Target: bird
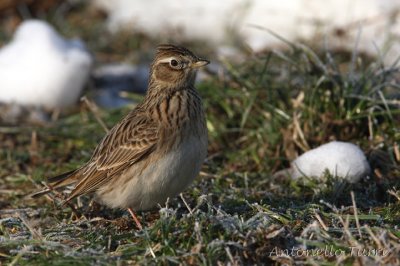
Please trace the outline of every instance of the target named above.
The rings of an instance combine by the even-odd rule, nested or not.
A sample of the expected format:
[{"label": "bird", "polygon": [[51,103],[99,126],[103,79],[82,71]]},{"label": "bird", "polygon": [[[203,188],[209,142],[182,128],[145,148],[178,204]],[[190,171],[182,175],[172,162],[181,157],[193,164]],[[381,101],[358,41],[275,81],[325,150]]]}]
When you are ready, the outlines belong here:
[{"label": "bird", "polygon": [[143,100],[106,134],[95,149],[89,161],[79,168],[48,179],[48,188],[31,195],[36,197],[73,184],[73,188],[64,202],[65,203],[79,196],[87,194],[94,194],[94,200],[111,208],[127,209],[135,222],[138,228],[142,229],[141,224],[134,212],[148,210],[159,204],[164,204],[168,199],[176,196],[189,186],[198,174],[207,154],[208,136],[204,110],[201,98],[194,85],[196,74],[199,68],[209,64],[208,60],[199,57],[185,47],[169,44],[158,45],[150,70],[148,88]]}]

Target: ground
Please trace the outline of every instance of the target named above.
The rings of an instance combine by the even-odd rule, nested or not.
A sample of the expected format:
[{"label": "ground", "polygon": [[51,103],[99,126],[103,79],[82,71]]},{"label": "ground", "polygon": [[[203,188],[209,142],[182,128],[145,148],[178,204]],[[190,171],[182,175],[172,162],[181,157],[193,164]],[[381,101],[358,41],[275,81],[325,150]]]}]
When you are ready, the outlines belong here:
[{"label": "ground", "polygon": [[[91,153],[105,132],[95,117],[104,121],[109,128],[125,115],[132,106],[111,110],[101,109],[94,113],[84,105],[45,125],[0,126],[0,264],[21,265],[57,265],[176,264],[210,265],[273,264],[355,265],[400,263],[400,172],[399,168],[400,116],[398,88],[399,70],[394,66],[382,67],[379,58],[370,58],[355,51],[328,51],[306,45],[284,43],[282,52],[267,51],[257,54],[249,54],[239,63],[227,59],[220,63],[226,71],[220,73],[210,72],[197,86],[204,100],[209,132],[209,154],[199,177],[182,195],[151,211],[137,214],[144,225],[144,230],[138,230],[126,211],[108,209],[93,203],[90,197],[83,197],[69,205],[61,206],[60,194],[31,200],[27,195],[41,188],[45,178],[76,168],[90,158]],[[371,175],[355,184],[346,183],[340,178],[327,174],[320,180],[310,177],[295,181],[273,174],[289,166],[290,160],[307,150],[332,140],[349,141],[358,145],[365,151],[373,169]],[[68,14],[64,20],[52,21],[65,35],[81,34],[100,63],[121,60],[127,56],[135,63],[141,52],[150,53],[149,45],[156,41],[124,32],[105,38],[101,30],[101,15],[90,13],[91,20],[78,19],[81,10],[77,9]],[[200,45],[188,43],[192,49],[204,53],[212,60],[214,55]],[[136,99],[143,96],[129,95]]]}]

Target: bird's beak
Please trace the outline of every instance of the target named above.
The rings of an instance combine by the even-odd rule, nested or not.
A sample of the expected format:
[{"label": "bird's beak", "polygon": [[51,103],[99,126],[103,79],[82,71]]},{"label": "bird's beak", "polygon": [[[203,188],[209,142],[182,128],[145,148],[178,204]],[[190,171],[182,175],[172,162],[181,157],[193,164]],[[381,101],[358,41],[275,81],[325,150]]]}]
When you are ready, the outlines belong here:
[{"label": "bird's beak", "polygon": [[194,68],[199,68],[209,64],[211,62],[209,61],[208,60],[199,58],[196,62],[192,63],[191,67]]}]

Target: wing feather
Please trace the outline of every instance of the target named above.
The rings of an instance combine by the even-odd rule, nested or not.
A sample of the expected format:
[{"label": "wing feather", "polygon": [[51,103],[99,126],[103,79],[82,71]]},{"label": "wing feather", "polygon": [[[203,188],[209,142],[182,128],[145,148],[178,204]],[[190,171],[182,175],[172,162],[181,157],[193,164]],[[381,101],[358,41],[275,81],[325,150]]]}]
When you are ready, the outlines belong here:
[{"label": "wing feather", "polygon": [[111,130],[103,139],[95,150],[91,159],[86,166],[80,169],[80,173],[82,177],[71,193],[67,201],[81,195],[93,192],[103,185],[110,181],[111,179],[119,176],[118,174],[128,166],[138,162],[149,156],[156,148],[158,139],[158,125],[149,116],[131,113]]}]

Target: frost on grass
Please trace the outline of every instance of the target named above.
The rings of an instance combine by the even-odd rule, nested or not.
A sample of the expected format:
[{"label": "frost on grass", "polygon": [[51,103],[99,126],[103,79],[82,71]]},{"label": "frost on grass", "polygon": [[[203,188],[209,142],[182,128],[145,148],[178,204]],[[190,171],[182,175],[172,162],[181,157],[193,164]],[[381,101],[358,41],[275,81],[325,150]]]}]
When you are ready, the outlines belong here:
[{"label": "frost on grass", "polygon": [[[34,225],[35,217],[41,214],[32,212],[24,218],[18,217],[4,218],[0,220],[0,226],[4,235],[1,239],[1,249],[8,248],[7,254],[22,264],[28,264],[33,261],[46,260],[46,256],[56,260],[65,261],[82,259],[92,263],[103,263],[121,260],[148,262],[191,262],[195,264],[206,261],[229,261],[240,264],[248,262],[270,262],[275,261],[280,263],[300,261],[309,263],[319,261],[345,261],[352,258],[356,258],[366,263],[382,263],[398,261],[397,255],[400,250],[400,243],[395,229],[384,226],[377,227],[382,218],[378,215],[357,213],[357,206],[337,208],[324,203],[308,208],[309,214],[300,218],[293,208],[288,208],[293,215],[285,214],[275,209],[262,209],[258,203],[251,204],[251,213],[231,214],[223,211],[221,207],[204,200],[202,205],[190,215],[180,202],[172,201],[172,206],[163,208],[153,214],[159,213],[159,217],[147,219],[144,231],[136,231],[132,220],[130,226],[123,229],[111,221],[99,217],[86,219],[59,221],[55,224],[51,221],[45,224]],[[289,221],[284,225],[275,218],[284,214]],[[377,220],[378,224],[367,225]],[[62,254],[62,258],[56,258],[58,254]],[[130,220],[126,215],[122,219]],[[330,208],[332,212],[326,212]],[[359,225],[355,225],[358,219]]]}]

